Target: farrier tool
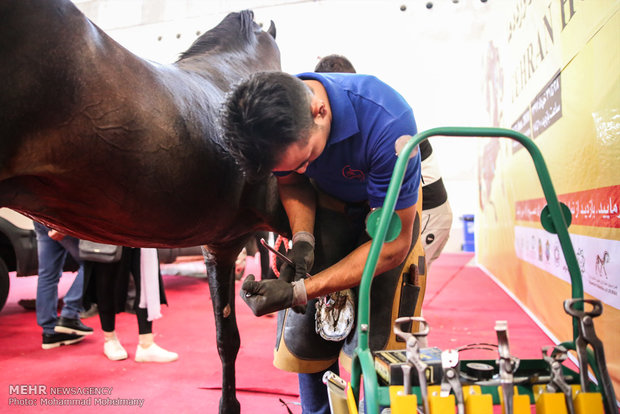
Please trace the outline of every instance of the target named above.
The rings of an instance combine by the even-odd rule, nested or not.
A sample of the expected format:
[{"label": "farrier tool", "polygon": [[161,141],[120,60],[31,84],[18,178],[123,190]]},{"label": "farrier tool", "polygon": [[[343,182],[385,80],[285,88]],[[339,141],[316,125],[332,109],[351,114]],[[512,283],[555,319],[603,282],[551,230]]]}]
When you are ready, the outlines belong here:
[{"label": "farrier tool", "polygon": [[[414,366],[417,371],[420,390],[423,402],[424,414],[430,414],[426,373],[428,366],[420,357],[418,337],[425,337],[430,331],[429,327],[425,319],[421,317],[400,317],[395,320],[394,325],[394,333],[406,342],[406,355],[408,363]],[[410,375],[409,376],[410,369],[403,368],[403,383],[405,392],[409,393],[411,388]],[[419,322],[419,331],[415,333],[406,332],[402,330],[401,326],[411,322]]]},{"label": "farrier tool", "polygon": [[[587,346],[590,345],[593,350],[595,361],[597,365],[600,376],[600,386],[605,390],[605,410],[606,414],[610,414],[617,413],[616,400],[614,389],[607,368],[602,341],[596,335],[593,323],[593,318],[602,315],[602,305],[601,301],[594,299],[573,298],[564,301],[564,308],[566,312],[574,318],[578,320],[578,335],[575,341],[576,350],[579,362],[579,369],[580,381],[582,392],[588,392],[589,379],[588,376],[588,359]],[[592,310],[586,311],[583,305],[586,303],[592,305]]]},{"label": "farrier tool", "polygon": [[[290,265],[294,267],[295,266],[293,261],[289,258],[271,246],[262,238],[261,237],[260,243],[270,251],[276,255],[276,256]],[[304,275],[308,278],[312,276],[308,272]]]},{"label": "farrier tool", "polygon": [[442,397],[447,397],[450,393],[451,388],[454,393],[457,404],[457,414],[465,414],[464,396],[463,391],[457,370],[459,362],[459,354],[457,349],[450,349],[448,350],[444,350],[441,355],[441,359],[443,374],[440,395]]},{"label": "farrier tool", "polygon": [[322,380],[327,387],[330,410],[332,414],[349,414],[348,404],[347,403],[346,382],[339,376],[331,371],[327,370],[323,375]]},{"label": "farrier tool", "polygon": [[[355,310],[353,292],[349,289],[330,293],[318,299],[315,305],[316,309],[315,318],[315,330],[323,339],[331,341],[340,341],[346,338],[352,330],[355,319]],[[265,240],[261,238],[261,244],[285,262],[294,267],[294,262],[289,258],[269,245]],[[309,273],[305,273],[306,278],[312,277]]]},{"label": "farrier tool", "polygon": [[548,355],[548,350],[552,347],[546,346],[542,348],[543,360],[549,364],[550,370],[550,381],[546,386],[546,390],[553,393],[558,392],[562,392],[564,395],[568,414],[575,414],[575,410],[572,395],[572,389],[565,380],[562,370],[562,362],[567,359],[567,349],[561,345],[557,345],[552,351],[550,355]]},{"label": "farrier tool", "polygon": [[496,321],[495,328],[498,340],[498,347],[499,359],[498,361],[503,400],[504,402],[504,414],[514,414],[514,373],[518,367],[519,359],[511,356],[510,354],[507,331],[507,321]]}]

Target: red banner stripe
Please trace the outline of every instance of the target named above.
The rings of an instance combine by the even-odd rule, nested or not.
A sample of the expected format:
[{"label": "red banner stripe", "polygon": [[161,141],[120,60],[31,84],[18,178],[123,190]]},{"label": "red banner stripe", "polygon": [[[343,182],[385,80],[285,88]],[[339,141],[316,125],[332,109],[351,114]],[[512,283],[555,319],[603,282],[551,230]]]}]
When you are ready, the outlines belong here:
[{"label": "red banner stripe", "polygon": [[[596,227],[613,228],[620,228],[620,185],[605,187],[558,195],[559,201],[567,205],[572,213],[572,224]],[[515,208],[515,220],[540,222],[540,213],[546,204],[546,200],[543,198],[517,201]]]}]

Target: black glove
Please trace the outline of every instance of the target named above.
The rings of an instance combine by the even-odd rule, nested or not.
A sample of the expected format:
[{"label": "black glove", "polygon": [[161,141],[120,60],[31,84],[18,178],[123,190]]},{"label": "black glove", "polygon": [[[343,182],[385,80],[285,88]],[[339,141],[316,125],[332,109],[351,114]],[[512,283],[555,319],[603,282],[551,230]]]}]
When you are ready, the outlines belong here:
[{"label": "black glove", "polygon": [[279,278],[284,281],[291,282],[305,278],[307,273],[311,270],[314,262],[314,246],[310,243],[306,241],[298,241],[293,244],[292,248],[287,255],[293,262],[294,266],[291,265],[285,262],[280,268],[280,274]]},{"label": "black glove", "polygon": [[255,281],[254,275],[248,275],[243,284],[240,293],[241,297],[252,310],[256,316],[260,316],[288,308],[297,305],[305,305],[307,301],[305,288],[303,280],[298,282],[291,283],[278,279],[272,279],[260,281]]}]

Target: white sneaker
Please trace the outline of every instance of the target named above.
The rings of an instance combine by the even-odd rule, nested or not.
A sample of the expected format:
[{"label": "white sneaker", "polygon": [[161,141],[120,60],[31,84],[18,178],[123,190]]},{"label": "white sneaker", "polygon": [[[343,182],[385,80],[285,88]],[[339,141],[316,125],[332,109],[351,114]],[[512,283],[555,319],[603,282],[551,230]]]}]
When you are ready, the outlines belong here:
[{"label": "white sneaker", "polygon": [[140,345],[137,346],[135,357],[135,362],[170,362],[174,361],[178,359],[178,354],[173,352],[168,351],[160,347],[157,344],[153,343],[148,347],[144,348]]},{"label": "white sneaker", "polygon": [[104,353],[107,357],[109,359],[113,361],[124,360],[129,356],[126,351],[120,343],[117,338],[113,338],[104,342]]}]

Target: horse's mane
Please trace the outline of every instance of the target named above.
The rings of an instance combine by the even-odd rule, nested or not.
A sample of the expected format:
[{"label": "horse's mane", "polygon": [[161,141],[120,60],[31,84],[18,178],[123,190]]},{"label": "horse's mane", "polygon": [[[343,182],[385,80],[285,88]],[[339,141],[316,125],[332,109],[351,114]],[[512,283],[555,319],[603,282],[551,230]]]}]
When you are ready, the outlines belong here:
[{"label": "horse's mane", "polygon": [[233,49],[252,40],[252,35],[255,31],[254,14],[252,10],[244,10],[238,13],[229,13],[220,24],[202,35],[184,52],[180,56],[178,61],[216,49]]}]

